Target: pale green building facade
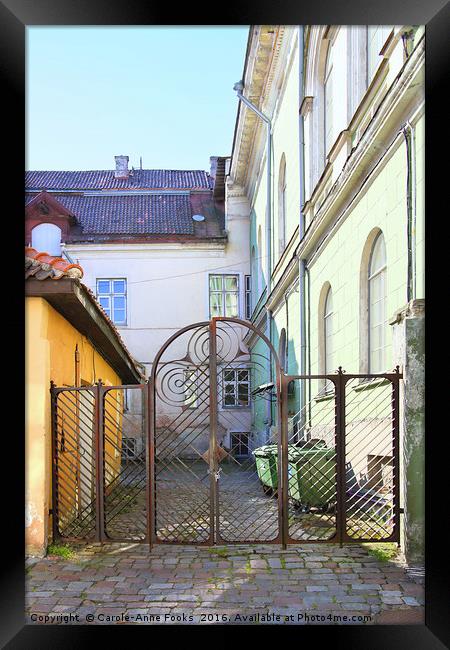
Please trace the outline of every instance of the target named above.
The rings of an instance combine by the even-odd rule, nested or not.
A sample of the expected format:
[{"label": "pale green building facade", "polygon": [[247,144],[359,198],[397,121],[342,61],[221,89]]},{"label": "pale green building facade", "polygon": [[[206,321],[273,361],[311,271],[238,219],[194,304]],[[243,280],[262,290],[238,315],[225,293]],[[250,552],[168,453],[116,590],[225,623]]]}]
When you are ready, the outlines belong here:
[{"label": "pale green building facade", "polygon": [[[411,562],[423,563],[423,528],[424,420],[423,416],[424,254],[424,28],[411,26],[322,26],[253,26],[250,31],[243,78],[243,95],[271,122],[270,206],[267,195],[267,139],[264,121],[241,101],[237,119],[227,191],[227,210],[234,211],[236,205],[250,217],[250,253],[253,323],[268,335],[277,350],[283,328],[287,338],[286,372],[293,375],[333,374],[339,366],[350,374],[387,373],[399,366],[402,373],[401,438],[402,466],[401,501],[404,512],[404,547]],[[302,395],[299,382],[289,396],[289,418],[294,417],[302,404],[317,399],[317,391],[325,391],[320,406],[325,413],[328,386],[318,380],[305,383]],[[252,425],[263,441],[268,441],[276,428],[275,413],[259,405],[252,414]],[[385,386],[375,386],[369,391],[354,385],[352,395],[356,418],[364,419],[362,403],[373,402],[375,414]],[[378,424],[366,430],[374,455],[381,436]],[[263,345],[255,337],[247,342],[254,353]]]}]

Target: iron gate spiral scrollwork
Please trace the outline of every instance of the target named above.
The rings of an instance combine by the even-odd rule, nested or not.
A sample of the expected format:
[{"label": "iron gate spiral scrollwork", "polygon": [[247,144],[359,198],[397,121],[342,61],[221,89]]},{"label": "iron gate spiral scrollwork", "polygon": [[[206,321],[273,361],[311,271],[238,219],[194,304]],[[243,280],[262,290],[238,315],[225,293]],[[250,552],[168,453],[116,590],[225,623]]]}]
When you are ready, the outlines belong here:
[{"label": "iron gate spiral scrollwork", "polygon": [[[209,544],[222,543],[281,542],[281,496],[269,500],[261,488],[253,450],[260,443],[252,432],[252,402],[260,401],[273,416],[276,430],[280,417],[277,390],[279,375],[278,357],[270,342],[250,324],[238,319],[217,318],[182,330],[168,340],[156,357],[153,367],[150,387],[152,407],[150,458],[152,470],[151,511],[152,528],[150,532],[153,542]],[[250,334],[257,335],[264,347],[263,353],[250,354],[244,340]],[[272,375],[274,388],[268,397],[272,402],[267,409],[265,396],[252,394],[257,385],[268,384]]]}]

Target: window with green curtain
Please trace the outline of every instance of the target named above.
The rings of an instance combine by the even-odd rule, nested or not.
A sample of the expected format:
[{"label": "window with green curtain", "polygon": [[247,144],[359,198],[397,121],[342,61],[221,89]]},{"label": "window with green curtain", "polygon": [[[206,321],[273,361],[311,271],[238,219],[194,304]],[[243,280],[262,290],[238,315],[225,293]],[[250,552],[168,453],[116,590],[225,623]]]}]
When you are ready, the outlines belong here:
[{"label": "window with green curtain", "polygon": [[209,275],[209,293],[210,315],[211,318],[220,316],[239,317],[239,275]]}]

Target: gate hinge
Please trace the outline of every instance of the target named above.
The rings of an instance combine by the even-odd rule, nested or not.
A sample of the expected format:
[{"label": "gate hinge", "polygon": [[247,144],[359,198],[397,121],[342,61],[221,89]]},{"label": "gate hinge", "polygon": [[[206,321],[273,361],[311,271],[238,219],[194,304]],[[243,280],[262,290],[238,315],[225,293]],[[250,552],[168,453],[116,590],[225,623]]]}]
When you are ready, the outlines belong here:
[{"label": "gate hinge", "polygon": [[48,512],[49,515],[53,515],[53,510],[51,507]]}]

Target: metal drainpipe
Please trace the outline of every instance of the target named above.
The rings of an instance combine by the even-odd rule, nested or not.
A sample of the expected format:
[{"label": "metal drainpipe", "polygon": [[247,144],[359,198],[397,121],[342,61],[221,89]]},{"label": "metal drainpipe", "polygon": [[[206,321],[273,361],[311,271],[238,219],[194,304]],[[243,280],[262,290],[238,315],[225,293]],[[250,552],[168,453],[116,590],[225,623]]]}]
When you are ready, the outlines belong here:
[{"label": "metal drainpipe", "polygon": [[416,216],[415,193],[415,149],[414,130],[411,123],[407,122],[402,130],[405,139],[407,158],[407,225],[408,259],[407,302],[415,299],[417,294],[416,291]]},{"label": "metal drainpipe", "polygon": [[[271,291],[272,251],[272,226],[271,228],[272,216],[271,167],[272,161],[272,123],[269,117],[264,114],[246,98],[243,96],[244,84],[242,80],[235,84],[233,88],[236,92],[239,99],[251,110],[255,113],[266,123],[267,155],[267,178],[266,235],[267,283],[267,298],[269,298]],[[266,315],[266,335],[271,342],[272,328],[272,312],[267,308]],[[270,429],[272,425],[272,405],[270,400],[267,401],[267,426],[268,436],[270,436]],[[269,381],[272,381],[272,355],[269,350]]]},{"label": "metal drainpipe", "polygon": [[[299,231],[299,240],[302,241],[305,233],[305,219],[303,208],[305,195],[304,188],[304,123],[303,116],[300,112],[300,107],[303,101],[303,86],[304,82],[303,73],[304,41],[304,27],[299,24],[298,29],[299,74],[299,178],[300,200]],[[306,307],[305,284],[306,260],[302,258],[299,261],[299,282],[300,304],[300,375],[306,375]],[[300,379],[299,404],[300,417],[299,422],[300,430],[304,432],[305,424],[305,412],[306,398],[305,381]]]}]

